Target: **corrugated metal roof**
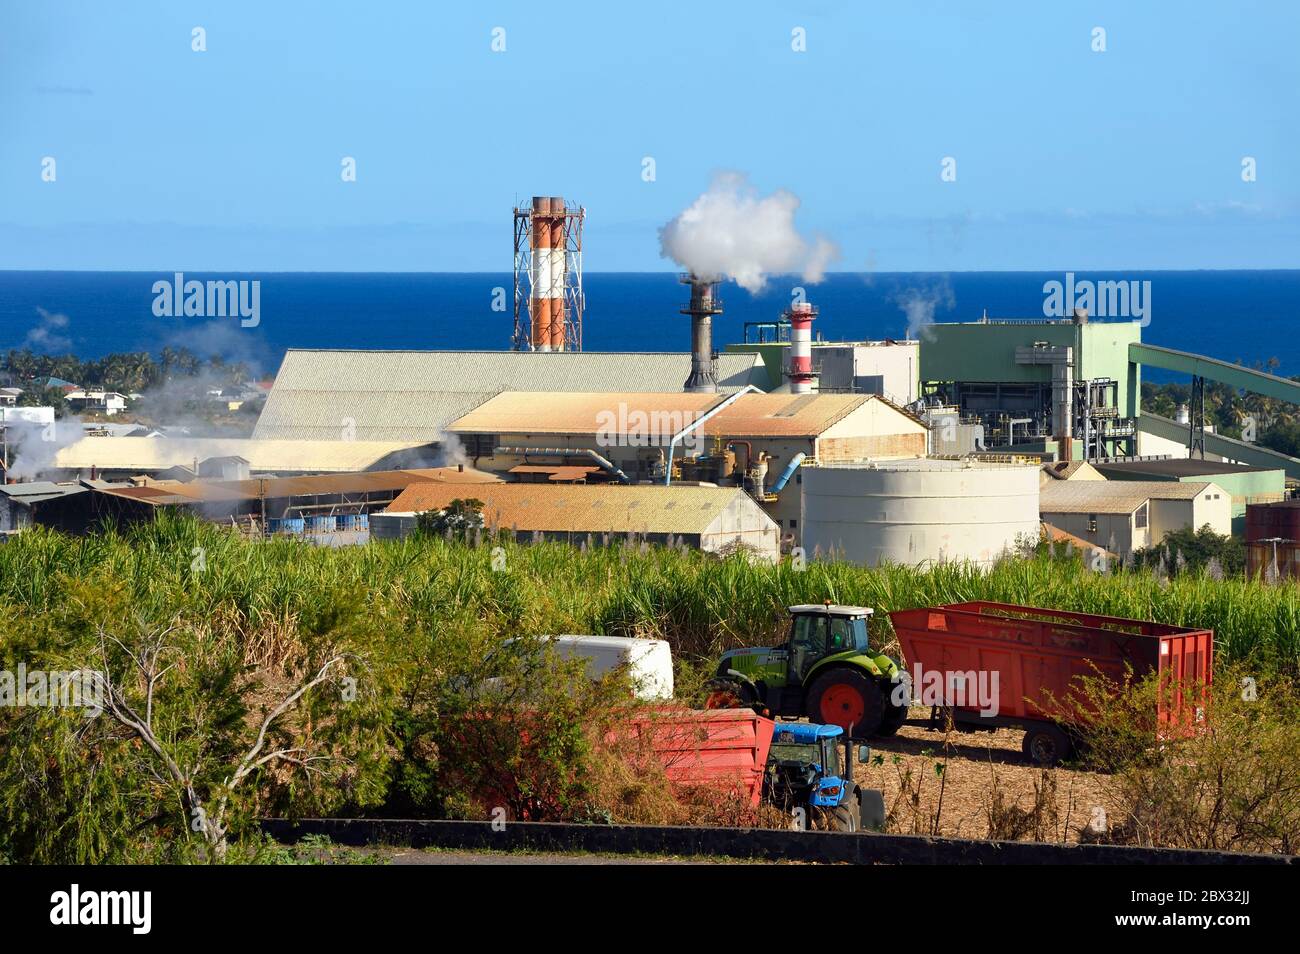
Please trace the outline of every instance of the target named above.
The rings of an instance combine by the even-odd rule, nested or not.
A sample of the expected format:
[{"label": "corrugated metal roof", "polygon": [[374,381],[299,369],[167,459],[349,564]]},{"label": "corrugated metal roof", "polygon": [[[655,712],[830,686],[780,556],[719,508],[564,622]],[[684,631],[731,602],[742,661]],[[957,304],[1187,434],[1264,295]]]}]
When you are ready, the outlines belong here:
[{"label": "corrugated metal roof", "polygon": [[342,472],[367,470],[391,454],[424,446],[419,442],[324,440],[316,441],[139,437],[85,437],[56,452],[54,466],[58,468],[147,471],[161,470],[174,466],[192,467],[196,459],[200,461],[215,457],[242,456],[254,470],[279,473]]},{"label": "corrugated metal roof", "polygon": [[548,475],[548,480],[562,482],[580,480],[600,471],[601,467],[591,466],[567,465],[517,465],[509,469],[509,473],[520,474],[541,474]]},{"label": "corrugated metal roof", "polygon": [[704,430],[707,435],[732,437],[761,436],[810,437],[818,436],[849,414],[876,398],[871,395],[812,394],[746,394],[705,423]]},{"label": "corrugated metal roof", "polygon": [[[680,391],[690,371],[689,353],[663,353],[289,350],[252,435],[264,439],[335,439],[345,419],[353,422],[358,440],[437,441],[444,427],[504,391],[556,392],[591,391],[647,392]],[[730,393],[762,380],[765,374],[759,354],[719,354],[717,365],[720,391]]]},{"label": "corrugated metal roof", "polygon": [[551,393],[543,396],[525,392],[509,392],[498,395],[448,426],[448,432],[497,434],[516,433],[539,434],[569,434],[626,433],[629,428],[640,428],[642,432],[667,438],[725,399],[724,394],[671,392],[665,393],[604,392]]},{"label": "corrugated metal roof", "polygon": [[309,476],[222,481],[200,479],[186,482],[166,480],[135,487],[107,489],[103,491],[114,496],[154,503],[177,504],[247,500],[251,499],[334,494],[355,494],[399,490],[421,482],[461,488],[471,486],[474,494],[479,486],[503,483],[497,475],[470,469],[461,471],[454,467],[443,467]]},{"label": "corrugated metal roof", "polygon": [[758,505],[739,488],[669,487],[658,485],[594,485],[500,484],[471,488],[424,483],[410,485],[388,507],[390,513],[413,513],[441,509],[455,499],[476,498],[484,503],[483,515],[488,526],[525,531],[572,531],[578,533],[656,533],[695,534],[704,532],[728,506],[741,497],[756,511],[755,517],[766,525],[775,526]]},{"label": "corrugated metal roof", "polygon": [[[570,434],[584,436],[635,431],[666,443],[673,434],[727,398],[723,394],[588,392],[549,394],[543,399],[536,394],[509,392],[497,396],[447,427],[451,433],[512,434]],[[878,397],[860,395],[747,393],[701,425],[706,436],[743,437],[814,437],[823,433],[842,418]],[[905,417],[911,417],[888,402],[881,402]]]},{"label": "corrugated metal roof", "polygon": [[1045,482],[1040,491],[1040,512],[1044,514],[1055,513],[1131,513],[1148,500],[1185,500],[1194,498],[1208,488],[1223,492],[1217,485],[1207,482],[1106,481],[1062,481]]},{"label": "corrugated metal roof", "polygon": [[56,483],[48,481],[33,481],[23,483],[0,485],[0,491],[16,503],[30,505],[47,500],[84,492],[88,488],[76,483]]}]

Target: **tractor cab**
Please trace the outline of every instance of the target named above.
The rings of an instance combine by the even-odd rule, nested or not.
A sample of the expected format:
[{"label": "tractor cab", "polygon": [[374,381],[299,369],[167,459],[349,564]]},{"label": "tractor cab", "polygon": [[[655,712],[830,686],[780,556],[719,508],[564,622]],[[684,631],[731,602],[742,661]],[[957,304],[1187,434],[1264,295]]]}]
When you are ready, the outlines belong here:
[{"label": "tractor cab", "polygon": [[[792,815],[795,809],[803,810],[803,825],[833,830],[858,831],[862,823],[862,791],[854,780],[852,755],[842,728],[835,725],[781,722],[776,724],[765,769],[763,793],[767,802]],[[883,811],[870,811],[872,828],[883,825]],[[866,763],[870,756],[866,746],[859,746],[857,756],[859,762]],[[869,802],[883,806],[883,795],[873,790]]]},{"label": "tractor cab", "polygon": [[710,703],[750,705],[775,716],[792,717],[805,716],[849,730],[854,738],[865,738],[882,731],[891,735],[904,720],[907,706],[891,699],[899,671],[897,662],[870,648],[867,625],[874,612],[871,608],[827,603],[791,605],[789,634],[785,642],[773,647],[753,647],[728,651],[721,657]]},{"label": "tractor cab", "polygon": [[790,635],[787,642],[789,682],[802,682],[818,664],[829,657],[847,653],[856,655],[869,653],[868,622],[873,613],[871,608],[854,606],[803,604],[790,607],[791,620]]}]

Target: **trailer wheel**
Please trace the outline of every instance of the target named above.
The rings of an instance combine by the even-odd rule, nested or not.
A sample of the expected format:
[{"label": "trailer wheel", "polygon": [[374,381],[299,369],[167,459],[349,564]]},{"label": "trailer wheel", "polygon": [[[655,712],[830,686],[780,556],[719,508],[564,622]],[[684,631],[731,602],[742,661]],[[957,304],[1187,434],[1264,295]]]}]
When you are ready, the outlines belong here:
[{"label": "trailer wheel", "polygon": [[807,716],[828,725],[839,725],[847,734],[852,727],[852,738],[869,738],[877,733],[884,715],[885,699],[880,687],[872,680],[852,669],[836,668],[822,674],[812,684],[808,692]]},{"label": "trailer wheel", "polygon": [[1069,735],[1057,725],[1050,725],[1033,726],[1026,730],[1022,744],[1022,752],[1032,762],[1046,766],[1054,766],[1068,759],[1072,753],[1073,747]]}]

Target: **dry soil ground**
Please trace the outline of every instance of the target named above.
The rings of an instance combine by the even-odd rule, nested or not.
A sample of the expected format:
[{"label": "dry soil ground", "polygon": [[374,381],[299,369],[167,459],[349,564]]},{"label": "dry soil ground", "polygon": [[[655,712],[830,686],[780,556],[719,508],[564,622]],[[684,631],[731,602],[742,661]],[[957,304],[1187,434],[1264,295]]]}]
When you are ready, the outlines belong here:
[{"label": "dry soil ground", "polygon": [[[1061,768],[1046,771],[1028,762],[1021,752],[1022,731],[1005,728],[992,733],[945,733],[907,725],[894,738],[872,740],[872,764],[854,769],[860,786],[883,789],[890,817],[889,832],[931,834],[970,838],[994,837],[1073,842],[1079,840],[1079,830],[1089,823],[1097,808],[1106,808],[1105,777],[1097,773]],[[912,719],[923,718],[929,710],[912,709]],[[942,776],[935,769],[942,765]]]}]

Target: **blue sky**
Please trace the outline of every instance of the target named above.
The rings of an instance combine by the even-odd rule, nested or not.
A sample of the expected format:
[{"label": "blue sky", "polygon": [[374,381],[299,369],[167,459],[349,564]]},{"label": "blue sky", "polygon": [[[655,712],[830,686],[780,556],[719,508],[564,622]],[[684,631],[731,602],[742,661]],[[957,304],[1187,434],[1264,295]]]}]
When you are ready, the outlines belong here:
[{"label": "blue sky", "polygon": [[[535,192],[569,196],[588,207],[586,266],[589,270],[663,270],[656,229],[704,190],[717,170],[744,171],[762,191],[786,188],[800,197],[799,226],[829,235],[843,250],[835,270],[1277,268],[1300,267],[1300,5],[1292,2],[881,2],[727,3],[163,2],[48,2],[0,4],[0,268],[499,271],[509,269],[511,204]],[[357,182],[340,181],[343,156],[356,157]],[[1240,164],[1247,155],[1257,162],[1257,181],[1243,183]],[[940,181],[943,157],[956,158],[957,181]],[[206,29],[206,53],[190,49],[195,26]],[[1106,29],[1106,52],[1092,51],[1094,27]],[[42,159],[55,158],[56,181],[42,181]],[[491,50],[493,28],[505,28],[505,52]],[[806,51],[791,49],[794,29],[804,29]],[[655,181],[641,177],[646,156],[655,159]]]}]

